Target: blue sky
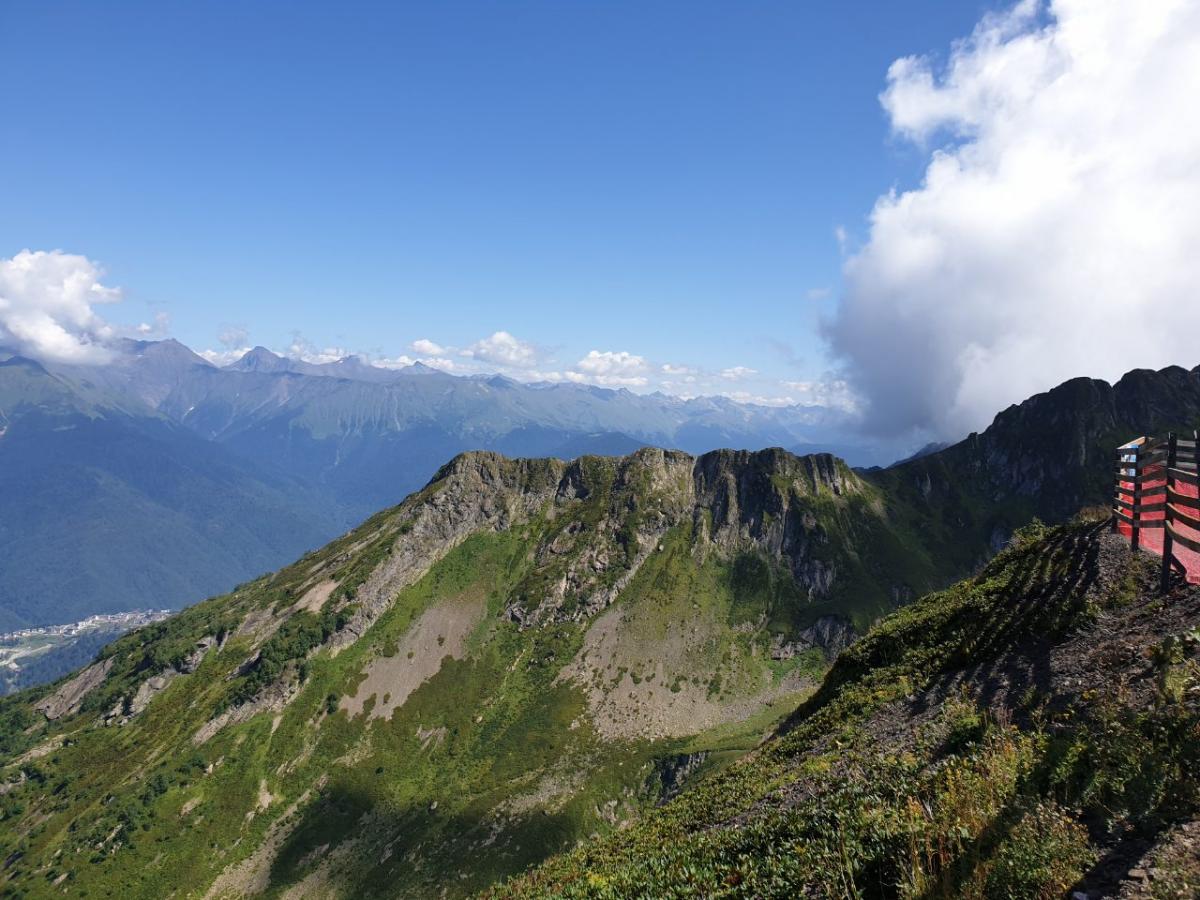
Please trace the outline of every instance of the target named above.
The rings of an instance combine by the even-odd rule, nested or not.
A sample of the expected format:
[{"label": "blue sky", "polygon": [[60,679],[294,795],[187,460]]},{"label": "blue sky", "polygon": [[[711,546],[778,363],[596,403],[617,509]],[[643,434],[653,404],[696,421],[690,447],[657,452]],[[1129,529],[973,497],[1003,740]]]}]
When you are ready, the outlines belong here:
[{"label": "blue sky", "polygon": [[0,39],[9,108],[0,142],[0,256],[58,248],[97,261],[125,299],[104,316],[128,325],[166,312],[171,335],[198,349],[255,343],[285,349],[299,333],[310,349],[339,348],[392,358],[418,356],[413,340],[432,340],[452,364],[484,366],[512,357],[480,340],[499,331],[514,336],[525,370],[561,373],[596,351],[592,373],[621,373],[630,357],[643,358],[657,386],[664,363],[704,374],[695,384],[772,396],[787,394],[784,382],[817,378],[831,366],[816,323],[837,304],[842,257],[835,229],[861,242],[873,203],[892,186],[918,184],[927,155],[892,137],[878,98],[890,62],[906,54],[947,53],[952,39],[969,33],[986,6],[975,2],[475,2],[352,4],[8,3],[0,7]]}]

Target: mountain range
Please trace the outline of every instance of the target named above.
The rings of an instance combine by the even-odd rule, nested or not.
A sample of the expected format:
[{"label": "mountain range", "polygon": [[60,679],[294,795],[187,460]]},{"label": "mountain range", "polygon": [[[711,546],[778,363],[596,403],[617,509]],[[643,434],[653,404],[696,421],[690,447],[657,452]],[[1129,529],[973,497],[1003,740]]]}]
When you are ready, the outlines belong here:
[{"label": "mountain range", "polygon": [[[380,369],[354,357],[318,366],[257,349],[220,369],[175,341],[123,341],[107,365],[51,367],[0,352],[0,479],[6,510],[0,521],[0,630],[76,621],[95,613],[180,606],[228,589],[321,544],[422,486],[448,457],[479,447],[514,456],[622,455],[644,445],[674,446],[696,454],[722,446],[849,450],[860,465],[884,450],[863,446],[843,413],[825,409],[748,406],[723,398],[681,399],[572,384],[522,384],[503,377],[454,377],[419,364],[398,370]],[[1104,502],[1107,485],[1091,464],[1126,436],[1194,422],[1200,409],[1196,373],[1173,368],[1132,372],[1115,385],[1079,378],[1000,414],[990,428],[951,447],[928,447],[897,465],[860,470],[887,497],[896,519],[944,558],[923,568],[960,576],[994,552],[1012,530],[1033,515],[1057,521],[1084,503]]]},{"label": "mountain range", "polygon": [[[724,884],[726,895],[1057,896],[1076,883],[1110,889],[1144,857],[1160,870],[1184,853],[1200,795],[1195,747],[1197,591],[1178,584],[1167,607],[1151,590],[1158,567],[1106,533],[1105,501],[1113,446],[1138,433],[1200,425],[1200,370],[1133,371],[1114,385],[1079,378],[1000,413],[986,432],[884,469],[855,469],[831,454],[722,450],[699,454],[645,447],[618,457],[513,459],[486,450],[458,454],[406,500],[286,567],[119,639],[71,677],[0,700],[0,852],[6,889],[30,896],[413,896],[693,896]],[[118,396],[114,382],[88,381],[85,397]],[[26,362],[6,367],[42,376]]]},{"label": "mountain range", "polygon": [[[819,443],[821,449],[838,449],[852,437],[844,414],[820,408],[751,406],[722,398],[679,399],[575,384],[522,384],[502,376],[455,377],[418,364],[397,371],[379,368],[352,357],[322,366],[284,358],[259,347],[220,369],[175,341],[121,341],[104,365],[47,365],[0,352],[0,480],[6,512],[0,523],[0,630],[73,621],[94,613],[191,603],[286,563],[421,487],[448,458],[469,449],[489,449],[515,456],[621,455],[651,443],[700,452],[723,446],[754,448]],[[888,451],[861,445],[864,460]]]},{"label": "mountain range", "polygon": [[[666,798],[695,768],[736,758],[810,691],[832,655],[889,605],[904,547],[887,529],[887,513],[873,487],[831,455],[800,457],[781,451],[717,451],[701,456],[647,448],[621,458],[514,460],[480,450],[457,456],[416,494],[294,565],[119,639],[85,670],[57,685],[1,700],[4,824],[0,855],[20,854],[4,875],[9,884],[36,893],[45,885],[157,898],[183,882],[222,895],[292,887],[320,892],[334,880],[347,895],[465,893]],[[57,782],[70,771],[70,783],[45,806],[37,781]],[[857,539],[893,550],[864,559]]]}]

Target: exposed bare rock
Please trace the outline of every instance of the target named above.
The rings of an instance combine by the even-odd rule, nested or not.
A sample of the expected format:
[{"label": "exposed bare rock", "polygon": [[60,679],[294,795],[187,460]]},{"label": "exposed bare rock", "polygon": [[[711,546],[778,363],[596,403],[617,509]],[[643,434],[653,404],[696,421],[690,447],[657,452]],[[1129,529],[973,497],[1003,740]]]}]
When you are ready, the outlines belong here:
[{"label": "exposed bare rock", "polygon": [[646,790],[657,796],[660,805],[666,802],[680,793],[688,780],[698,773],[710,754],[706,750],[695,753],[686,753],[669,756],[656,761],[653,774],[647,779]]},{"label": "exposed bare rock", "polygon": [[213,636],[206,636],[198,642],[193,650],[179,666],[179,674],[190,674],[194,673],[210,650],[217,646],[217,639]]},{"label": "exposed bare rock", "polygon": [[360,606],[354,618],[330,641],[335,650],[356,641],[389,606],[399,591],[420,579],[432,566],[472,534],[482,529],[500,531],[547,504],[553,497],[566,464],[557,460],[511,460],[491,452],[462,453],[440,470],[428,487],[405,503],[397,514],[396,545],[403,551],[391,553],[355,592],[354,601]]},{"label": "exposed bare rock", "polygon": [[486,607],[482,599],[474,600],[454,600],[436,605],[425,611],[401,639],[394,655],[377,657],[364,670],[365,678],[353,693],[341,698],[340,707],[353,716],[363,713],[368,699],[376,698],[369,712],[371,718],[387,718],[406,701],[411,693],[440,670],[445,658],[461,659],[465,657],[466,640],[472,629],[485,617]]},{"label": "exposed bare rock", "polygon": [[53,720],[78,712],[85,697],[94,689],[102,683],[113,665],[114,659],[110,658],[92,664],[58,688],[55,692],[36,704],[35,709],[44,714],[47,719]]},{"label": "exposed bare rock", "polygon": [[193,743],[198,746],[206,742],[227,726],[248,721],[260,712],[279,712],[299,693],[299,684],[293,672],[283,680],[270,686],[252,701],[226,710],[204,724],[192,737]]},{"label": "exposed bare rock", "polygon": [[857,636],[851,624],[844,617],[829,615],[819,617],[811,626],[800,631],[795,640],[785,641],[782,634],[775,636],[771,652],[772,658],[779,660],[790,659],[807,650],[815,648],[822,650],[829,658],[833,658],[855,640]]},{"label": "exposed bare rock", "polygon": [[154,697],[168,686],[176,678],[181,674],[177,669],[167,669],[162,672],[147,679],[141,683],[129,703],[128,718],[132,718],[144,711]]},{"label": "exposed bare rock", "polygon": [[724,550],[761,549],[786,561],[798,583],[808,588],[810,600],[828,596],[839,573],[835,564],[817,557],[815,551],[830,544],[827,529],[811,507],[814,497],[844,498],[865,493],[866,487],[860,478],[841,461],[827,453],[796,457],[782,450],[772,449],[757,452],[721,450],[703,455],[695,461],[696,514],[711,513],[712,541]]},{"label": "exposed bare rock", "polygon": [[109,725],[114,724],[123,725],[144,711],[155,697],[163,691],[179,676],[193,674],[199,667],[208,652],[219,644],[214,636],[206,636],[199,640],[192,651],[175,667],[169,667],[142,681],[132,696],[122,699],[105,715],[105,724]]}]

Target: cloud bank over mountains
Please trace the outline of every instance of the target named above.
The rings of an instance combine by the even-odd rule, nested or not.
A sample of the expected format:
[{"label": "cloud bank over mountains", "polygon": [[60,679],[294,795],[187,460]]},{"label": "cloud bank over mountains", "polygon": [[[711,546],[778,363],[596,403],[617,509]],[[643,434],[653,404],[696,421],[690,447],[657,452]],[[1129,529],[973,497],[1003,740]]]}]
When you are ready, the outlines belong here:
[{"label": "cloud bank over mountains", "polygon": [[[565,382],[649,392],[659,390],[685,399],[713,394],[763,406],[827,406],[845,411],[851,408],[839,395],[807,390],[808,383],[773,380],[746,366],[711,369],[696,365],[656,362],[627,350],[591,350],[572,363],[561,364],[554,351],[500,330],[459,348],[424,337],[411,341],[407,353],[391,356],[314,343],[298,332],[276,353],[304,363],[328,364],[353,356],[378,368],[399,369],[418,363],[454,375],[502,374],[523,382]],[[0,348],[52,363],[95,364],[111,361],[113,341],[121,337],[152,338],[165,336],[170,324],[162,313],[152,322],[129,327],[111,324],[97,312],[96,306],[120,302],[121,291],[101,284],[102,267],[83,256],[56,251],[23,251],[8,259],[0,259]],[[200,349],[198,354],[216,367],[234,363],[253,349],[251,336],[243,325],[224,323],[217,330],[218,348]]]},{"label": "cloud bank over mountains", "polygon": [[844,364],[849,386],[863,397],[867,425],[885,434],[919,427],[948,438],[986,425],[996,410],[1076,375],[1114,378],[1130,368],[1200,363],[1200,249],[1200,114],[1200,4],[1183,0],[1058,0],[1048,7],[1029,1],[983,19],[970,37],[954,45],[944,66],[922,57],[903,58],[892,64],[881,100],[896,137],[932,149],[921,186],[881,196],[871,213],[867,241],[844,265],[844,296],[825,333]]}]

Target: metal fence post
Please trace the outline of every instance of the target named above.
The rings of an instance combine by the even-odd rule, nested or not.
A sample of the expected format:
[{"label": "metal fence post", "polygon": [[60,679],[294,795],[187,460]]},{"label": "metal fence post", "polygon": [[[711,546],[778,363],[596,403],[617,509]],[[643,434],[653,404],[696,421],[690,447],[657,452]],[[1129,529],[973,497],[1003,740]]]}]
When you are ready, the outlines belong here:
[{"label": "metal fence post", "polygon": [[1170,529],[1171,517],[1171,495],[1172,477],[1171,473],[1177,462],[1177,438],[1175,432],[1169,432],[1167,439],[1167,454],[1164,472],[1165,477],[1164,492],[1163,550],[1160,581],[1160,591],[1165,594],[1169,589],[1173,548],[1172,534]]},{"label": "metal fence post", "polygon": [[1133,474],[1131,480],[1132,485],[1131,494],[1132,505],[1130,510],[1131,522],[1131,548],[1136,552],[1139,548],[1140,529],[1139,524],[1139,515],[1141,502],[1140,491],[1139,493],[1141,470],[1140,465],[1141,451],[1142,447],[1140,446],[1134,449],[1133,458]]}]

